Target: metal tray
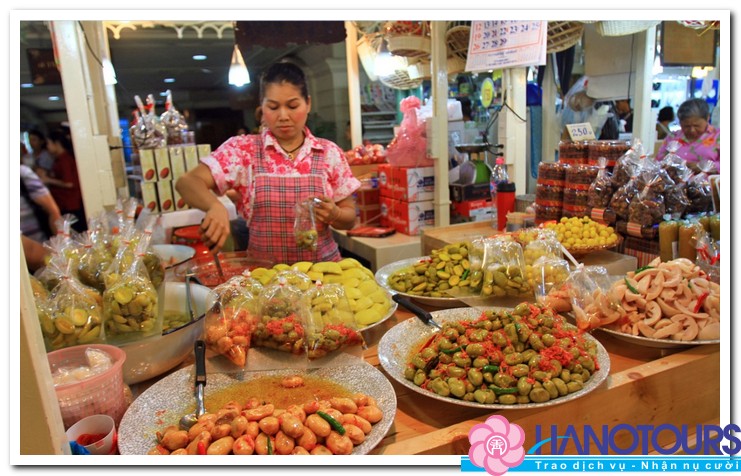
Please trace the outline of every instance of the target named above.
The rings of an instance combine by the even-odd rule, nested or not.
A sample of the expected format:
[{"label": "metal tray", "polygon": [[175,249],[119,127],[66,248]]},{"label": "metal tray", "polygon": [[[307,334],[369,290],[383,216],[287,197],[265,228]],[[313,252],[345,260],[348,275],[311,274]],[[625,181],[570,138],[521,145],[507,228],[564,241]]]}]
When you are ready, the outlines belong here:
[{"label": "metal tray", "polygon": [[460,307],[466,304],[456,297],[436,297],[418,296],[400,292],[393,289],[388,283],[390,276],[396,272],[406,268],[410,268],[417,263],[422,260],[431,258],[428,256],[421,256],[397,261],[384,266],[375,273],[376,282],[385,289],[392,294],[399,294],[406,296],[415,301],[432,307],[443,308],[449,308]]}]

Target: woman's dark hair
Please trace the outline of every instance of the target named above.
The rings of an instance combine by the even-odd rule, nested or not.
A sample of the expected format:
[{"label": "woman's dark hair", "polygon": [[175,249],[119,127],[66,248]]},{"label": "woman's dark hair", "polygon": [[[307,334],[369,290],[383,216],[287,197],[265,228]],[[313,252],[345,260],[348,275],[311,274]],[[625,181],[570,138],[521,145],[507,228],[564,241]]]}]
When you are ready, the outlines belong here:
[{"label": "woman's dark hair", "polygon": [[55,129],[50,132],[48,136],[48,140],[56,142],[62,145],[63,148],[68,152],[73,153],[73,145],[71,141],[67,132],[63,129]]},{"label": "woman's dark hair", "polygon": [[675,117],[674,111],[672,107],[671,106],[668,106],[661,108],[658,113],[658,122],[669,121],[673,121]]},{"label": "woman's dark hair", "polygon": [[40,139],[42,143],[42,147],[46,147],[46,138],[42,132],[38,129],[31,129],[27,131],[28,136],[35,136]]},{"label": "woman's dark hair", "polygon": [[303,98],[308,102],[309,96],[306,78],[302,69],[293,63],[285,62],[279,62],[271,65],[262,75],[260,79],[260,102],[264,99],[266,87],[270,84],[279,84],[285,82],[289,83],[297,87],[300,91]]},{"label": "woman's dark hair", "polygon": [[679,118],[680,122],[686,119],[693,118],[695,117],[707,120],[709,117],[709,106],[705,100],[698,98],[694,98],[686,101],[680,105],[677,111],[677,117]]}]

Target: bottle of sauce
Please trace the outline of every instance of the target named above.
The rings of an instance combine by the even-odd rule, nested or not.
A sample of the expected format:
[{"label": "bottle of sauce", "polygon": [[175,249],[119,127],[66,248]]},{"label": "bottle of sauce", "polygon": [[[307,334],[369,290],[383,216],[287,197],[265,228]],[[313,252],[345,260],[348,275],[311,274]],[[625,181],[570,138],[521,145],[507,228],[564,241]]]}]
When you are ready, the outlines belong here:
[{"label": "bottle of sauce", "polygon": [[659,237],[660,257],[662,262],[668,262],[678,257],[679,221],[668,220],[660,223],[659,226]]},{"label": "bottle of sauce", "polygon": [[720,214],[716,213],[710,217],[710,222],[709,220],[710,227],[710,231],[711,235],[714,240],[719,241],[720,239]]},{"label": "bottle of sauce", "polygon": [[678,257],[688,259],[695,263],[696,257],[696,245],[699,232],[702,231],[702,226],[699,222],[686,220],[679,226],[678,253]]}]

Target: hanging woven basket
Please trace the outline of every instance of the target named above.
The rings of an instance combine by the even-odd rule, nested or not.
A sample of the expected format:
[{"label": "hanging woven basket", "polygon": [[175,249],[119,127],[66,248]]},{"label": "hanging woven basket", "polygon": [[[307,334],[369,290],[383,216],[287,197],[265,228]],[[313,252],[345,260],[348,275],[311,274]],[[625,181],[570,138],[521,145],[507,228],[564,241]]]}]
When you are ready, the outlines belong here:
[{"label": "hanging woven basket", "polygon": [[[431,79],[432,75],[430,62],[427,60],[417,61],[410,64],[407,69],[409,76],[412,80],[420,79],[427,80]],[[464,71],[466,62],[465,60],[456,56],[449,56],[446,60],[446,67],[448,75],[458,74]]]},{"label": "hanging woven basket", "polygon": [[401,90],[405,90],[417,88],[422,84],[423,80],[422,78],[412,79],[406,70],[398,70],[389,75],[378,77],[381,83],[391,88]]},{"label": "hanging woven basket", "polygon": [[546,52],[549,54],[561,52],[573,46],[579,41],[582,36],[584,28],[584,24],[580,22],[570,21],[558,21],[554,22],[548,21],[547,46]]},{"label": "hanging woven basket", "polygon": [[471,27],[471,22],[455,21],[447,22],[446,37],[447,52],[448,56],[455,56],[466,60],[468,51]]},{"label": "hanging woven basket", "polygon": [[357,52],[364,70],[368,77],[372,81],[377,81],[378,77],[375,73],[375,65],[377,54],[377,47],[374,43],[374,35],[364,35],[358,40],[357,47]]},{"label": "hanging woven basket", "polygon": [[431,51],[431,44],[429,22],[425,21],[417,22],[397,21],[388,22],[384,27],[388,49],[392,54],[409,58],[428,57]]},{"label": "hanging woven basket", "polygon": [[647,20],[641,21],[619,20],[615,20],[613,21],[601,21],[596,23],[596,31],[603,36],[623,36],[638,33],[646,30],[661,23],[661,20]]}]

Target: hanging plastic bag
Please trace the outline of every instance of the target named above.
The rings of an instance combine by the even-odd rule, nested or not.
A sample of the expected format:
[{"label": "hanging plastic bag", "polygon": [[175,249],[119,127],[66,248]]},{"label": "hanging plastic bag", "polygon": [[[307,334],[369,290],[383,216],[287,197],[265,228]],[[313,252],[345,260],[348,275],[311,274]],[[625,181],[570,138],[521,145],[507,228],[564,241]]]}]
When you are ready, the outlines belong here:
[{"label": "hanging plastic bag", "polygon": [[300,249],[305,249],[314,252],[317,250],[318,242],[318,234],[314,207],[315,205],[314,199],[310,198],[298,202],[295,207],[294,236],[295,234],[296,246]]},{"label": "hanging plastic bag", "polygon": [[153,284],[143,263],[143,258],[149,243],[149,236],[143,235],[133,253],[121,246],[117,259],[112,266],[115,276],[109,276],[106,285],[106,289],[103,294],[103,307],[107,341],[114,345],[143,339],[147,337],[160,335],[162,331],[163,311],[163,301],[159,298],[157,290]]},{"label": "hanging plastic bag", "polygon": [[401,100],[399,107],[403,115],[398,133],[387,148],[387,160],[391,165],[401,167],[421,167],[433,165],[433,161],[427,157],[426,123],[418,119],[418,110],[421,105],[421,100],[414,95]]},{"label": "hanging plastic bag", "polygon": [[135,99],[138,109],[134,114],[135,118],[130,129],[130,135],[135,146],[139,149],[153,149],[167,146],[167,130],[165,126],[154,113],[154,102],[152,94],[148,96],[146,107],[142,102],[140,97],[136,94]]},{"label": "hanging plastic bag", "polygon": [[305,336],[306,308],[302,298],[303,292],[294,286],[288,284],[282,278],[279,282],[266,286],[260,298],[260,319],[253,334],[253,343],[255,347],[266,347],[294,354],[305,354],[306,348]]},{"label": "hanging plastic bag", "polygon": [[306,339],[308,358],[312,360],[320,358],[339,350],[350,353],[361,357],[364,341],[357,328],[352,311],[343,287],[338,284],[323,284],[319,281],[306,295],[306,299],[310,306],[310,314],[307,320],[306,329]]}]

